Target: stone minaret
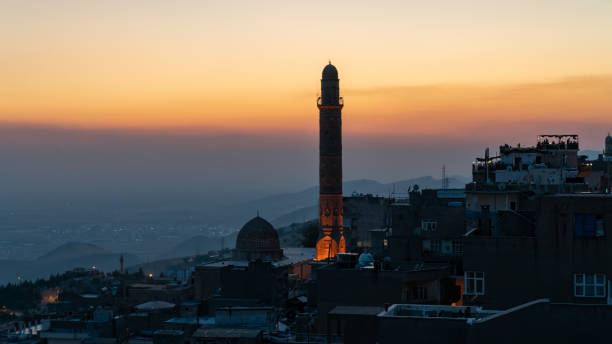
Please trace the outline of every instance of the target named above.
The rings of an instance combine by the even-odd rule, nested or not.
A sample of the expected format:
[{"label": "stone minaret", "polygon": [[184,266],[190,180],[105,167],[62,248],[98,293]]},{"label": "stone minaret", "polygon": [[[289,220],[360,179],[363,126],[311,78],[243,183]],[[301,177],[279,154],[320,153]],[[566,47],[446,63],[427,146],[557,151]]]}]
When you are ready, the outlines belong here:
[{"label": "stone minaret", "polygon": [[336,253],[345,252],[345,240],[343,234],[342,176],[342,137],[341,112],[343,105],[343,101],[339,94],[339,82],[337,69],[330,62],[323,70],[321,84],[321,95],[318,99],[317,103],[320,113],[319,121],[320,131],[319,187],[320,191],[319,204],[319,221],[320,231],[317,243],[317,260],[323,260],[334,257]]}]

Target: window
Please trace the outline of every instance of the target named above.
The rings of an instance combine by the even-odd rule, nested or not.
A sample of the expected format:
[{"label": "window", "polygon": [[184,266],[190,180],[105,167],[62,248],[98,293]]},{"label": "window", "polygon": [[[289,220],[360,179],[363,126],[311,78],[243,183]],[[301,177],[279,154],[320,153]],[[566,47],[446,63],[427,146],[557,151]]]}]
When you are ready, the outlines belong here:
[{"label": "window", "polygon": [[485,287],[484,272],[479,272],[467,271],[464,273],[465,293],[467,295],[484,295]]},{"label": "window", "polygon": [[603,274],[574,274],[574,296],[579,297],[605,297],[606,291],[606,276]]},{"label": "window", "polygon": [[462,240],[453,240],[452,245],[452,247],[453,255],[458,256],[462,256],[463,254],[463,244]]},{"label": "window", "polygon": [[431,250],[431,241],[429,240],[423,240],[422,243],[422,250],[424,254],[429,254]]},{"label": "window", "polygon": [[514,163],[513,170],[519,170],[521,163],[522,158],[520,157],[515,157],[514,159]]},{"label": "window", "polygon": [[574,237],[601,237],[605,236],[605,229],[604,224],[603,217],[590,214],[574,214]]},{"label": "window", "polygon": [[431,249],[432,253],[440,253],[441,251],[441,240],[431,240]]},{"label": "window", "polygon": [[437,221],[422,221],[422,223],[421,227],[423,232],[435,232],[437,229]]},{"label": "window", "polygon": [[605,236],[605,233],[604,222],[602,217],[598,217],[596,218],[595,227],[595,236],[597,237],[601,237]]}]

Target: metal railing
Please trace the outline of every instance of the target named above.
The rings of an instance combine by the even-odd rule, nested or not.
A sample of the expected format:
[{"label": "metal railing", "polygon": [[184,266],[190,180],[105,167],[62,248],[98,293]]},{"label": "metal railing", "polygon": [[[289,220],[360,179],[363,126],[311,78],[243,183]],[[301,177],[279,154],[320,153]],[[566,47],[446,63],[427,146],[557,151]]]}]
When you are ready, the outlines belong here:
[{"label": "metal railing", "polygon": [[323,104],[322,99],[323,98],[319,96],[317,99],[317,106],[326,106],[324,105],[332,106],[337,106],[337,105],[341,106],[345,105],[343,103],[343,97],[339,97],[338,99],[338,103],[336,104]]}]

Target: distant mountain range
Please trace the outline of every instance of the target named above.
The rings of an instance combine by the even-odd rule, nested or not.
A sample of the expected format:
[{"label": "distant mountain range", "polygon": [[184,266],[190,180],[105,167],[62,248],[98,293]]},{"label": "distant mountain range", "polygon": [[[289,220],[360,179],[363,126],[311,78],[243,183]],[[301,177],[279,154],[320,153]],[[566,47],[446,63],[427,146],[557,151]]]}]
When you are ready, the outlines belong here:
[{"label": "distant mountain range", "polygon": [[[293,193],[278,194],[251,201],[230,206],[219,214],[220,218],[218,224],[240,228],[243,224],[258,213],[277,227],[288,225],[295,222],[302,222],[317,218],[318,186],[314,186],[307,189]],[[429,176],[388,183],[383,183],[367,179],[348,181],[343,183],[344,196],[349,196],[354,193],[369,194],[381,196],[389,196],[394,193],[406,195],[408,188],[418,185],[421,189],[434,188],[439,188],[443,185],[441,180]],[[449,188],[463,188],[471,179],[461,176],[453,176],[448,178]]]},{"label": "distant mountain range", "polygon": [[[217,211],[215,217],[209,220],[217,226],[232,227],[237,230],[223,237],[218,236],[196,235],[187,238],[160,254],[153,259],[166,259],[204,254],[212,250],[218,250],[222,248],[234,248],[237,232],[246,222],[259,213],[263,217],[269,221],[278,229],[296,223],[301,223],[318,218],[318,185],[297,192],[278,194],[247,202],[231,205]],[[348,181],[342,185],[346,196],[355,193],[389,196],[393,193],[406,195],[408,189],[418,185],[422,189],[441,187],[441,180],[429,176],[398,181],[393,183],[382,183],[367,179]],[[471,180],[461,176],[453,176],[448,178],[449,188],[462,188]]]},{"label": "distant mountain range", "polygon": [[[229,206],[218,214],[219,219],[215,224],[230,227],[234,227],[238,230],[250,219],[258,214],[270,221],[278,229],[294,223],[301,223],[318,218],[318,187],[314,186],[298,192],[273,195],[247,202]],[[408,189],[417,185],[422,189],[441,187],[442,180],[428,176],[404,180],[392,183],[382,183],[372,180],[365,179],[361,180],[348,181],[343,184],[343,189],[347,196],[354,193],[363,194],[370,194],[382,196],[389,196],[393,193],[406,195]],[[196,236],[188,238],[158,257],[163,259],[179,257],[189,255],[204,254],[211,250],[217,250],[221,248],[230,248],[234,246],[237,232],[224,237]],[[471,180],[461,176],[451,176],[448,180],[450,188],[462,188]]]},{"label": "distant mountain range", "polygon": [[[33,280],[39,278],[48,278],[49,275],[59,273],[79,267],[86,268],[94,268],[109,272],[115,270],[119,270],[120,264],[120,254],[110,252],[96,245],[85,243],[69,242],[58,247],[32,261],[0,260],[0,284],[17,282],[19,276],[24,280]],[[124,254],[124,266],[139,264],[142,261],[136,256],[128,254]]]},{"label": "distant mountain range", "polygon": [[[258,213],[272,223],[277,229],[295,223],[301,223],[317,218],[318,187],[314,186],[297,192],[272,195],[260,199],[213,209],[214,216],[207,218],[212,225],[228,228],[235,228],[236,231],[222,237],[202,235],[190,236],[165,251],[161,251],[159,255],[151,258],[155,260],[192,256],[223,248],[234,248],[237,232],[246,222]],[[27,279],[45,278],[50,275],[78,267],[89,268],[94,267],[109,272],[119,268],[119,254],[90,243],[68,242],[33,260],[0,260],[0,283],[16,282],[18,276]],[[364,179],[344,182],[343,187],[345,195],[358,194],[369,194],[382,196],[405,195],[408,189],[417,185],[422,189],[441,187],[441,180],[428,176],[387,183]],[[467,177],[453,176],[448,178],[449,188],[462,188],[470,181]],[[133,266],[143,263],[142,259],[134,255],[124,255],[125,266]],[[299,238],[288,232],[283,244],[299,242]]]}]

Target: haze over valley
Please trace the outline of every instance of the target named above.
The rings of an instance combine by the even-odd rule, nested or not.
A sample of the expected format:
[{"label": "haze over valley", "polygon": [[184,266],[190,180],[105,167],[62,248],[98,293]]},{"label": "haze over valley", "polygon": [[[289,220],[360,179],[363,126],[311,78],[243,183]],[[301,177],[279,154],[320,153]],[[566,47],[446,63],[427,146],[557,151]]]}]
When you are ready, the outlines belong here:
[{"label": "haze over valley", "polygon": [[[230,236],[258,211],[278,228],[295,222],[300,223],[317,217],[318,171],[315,167],[318,151],[316,138],[303,134],[272,134],[216,133],[204,131],[158,131],[106,129],[95,130],[44,126],[2,125],[0,129],[0,156],[2,160],[0,206],[0,264],[22,267],[11,262],[32,262],[66,243],[92,244],[105,251],[107,261],[117,263],[107,255],[129,253],[135,262],[144,262],[181,255],[194,255],[234,245]],[[393,191],[400,194],[415,184],[425,188],[441,187],[441,166],[445,164],[451,187],[461,187],[470,180],[470,161],[481,152],[488,138],[471,138],[455,142],[455,150],[450,152],[444,140],[404,138],[375,138],[347,135],[344,145],[344,194],[367,193],[389,196]],[[190,249],[178,248],[191,241]],[[75,260],[72,265],[84,264],[85,260]],[[55,264],[58,270],[68,265]],[[45,266],[40,273],[47,273],[49,268]]]}]

